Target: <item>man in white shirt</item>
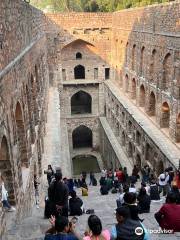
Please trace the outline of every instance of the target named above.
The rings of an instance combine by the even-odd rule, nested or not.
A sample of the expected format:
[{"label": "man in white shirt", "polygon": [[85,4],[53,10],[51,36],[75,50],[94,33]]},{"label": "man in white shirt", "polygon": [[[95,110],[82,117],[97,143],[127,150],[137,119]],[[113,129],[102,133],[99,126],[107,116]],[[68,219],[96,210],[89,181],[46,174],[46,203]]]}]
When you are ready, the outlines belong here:
[{"label": "man in white shirt", "polygon": [[136,193],[136,189],[135,185],[131,183],[130,187],[129,188],[129,192]]},{"label": "man in white shirt", "polygon": [[17,210],[9,204],[8,199],[8,193],[4,185],[4,182],[2,177],[0,174],[0,184],[1,192],[2,196],[1,201],[3,203],[3,207],[9,211],[9,212]]},{"label": "man in white shirt", "polygon": [[165,173],[160,174],[158,178],[159,180],[159,192],[161,193],[163,190],[163,196],[166,196],[168,192],[168,186],[169,176],[168,171],[163,172]]}]

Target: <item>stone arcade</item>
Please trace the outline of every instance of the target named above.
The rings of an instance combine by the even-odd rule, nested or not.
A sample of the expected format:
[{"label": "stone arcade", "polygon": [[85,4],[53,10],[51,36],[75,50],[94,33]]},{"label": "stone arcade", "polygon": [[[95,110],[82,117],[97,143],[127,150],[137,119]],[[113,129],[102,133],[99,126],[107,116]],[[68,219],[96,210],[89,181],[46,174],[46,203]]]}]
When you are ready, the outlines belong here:
[{"label": "stone arcade", "polygon": [[[55,120],[60,123],[60,144],[59,148],[61,163],[66,161],[69,167],[64,170],[67,176],[71,176],[73,172],[78,173],[83,169],[77,167],[82,158],[89,163],[85,168],[92,166],[92,170],[99,171],[103,166],[111,168],[127,165],[129,172],[135,163],[140,167],[147,163],[159,174],[164,168],[169,166],[178,167],[180,155],[180,75],[179,6],[178,2],[120,11],[113,13],[83,13],[45,14],[21,0],[0,0],[0,172],[4,176],[6,185],[8,189],[10,202],[16,206],[16,219],[19,223],[24,217],[30,215],[33,202],[33,177],[35,173],[41,178],[44,162],[44,137],[46,133],[46,121],[49,87],[59,91],[60,116]],[[6,231],[6,219],[0,202],[0,237]]]}]

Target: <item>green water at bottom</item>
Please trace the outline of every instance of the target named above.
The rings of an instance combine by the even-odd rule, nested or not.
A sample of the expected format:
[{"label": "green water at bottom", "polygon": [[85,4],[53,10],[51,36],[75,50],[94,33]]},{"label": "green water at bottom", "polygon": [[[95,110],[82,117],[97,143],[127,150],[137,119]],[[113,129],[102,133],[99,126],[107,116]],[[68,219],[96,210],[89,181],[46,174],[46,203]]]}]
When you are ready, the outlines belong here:
[{"label": "green water at bottom", "polygon": [[96,157],[88,155],[82,155],[78,156],[77,155],[74,159],[73,157],[72,163],[73,161],[73,173],[74,175],[78,175],[82,173],[82,171],[84,171],[88,173],[91,171],[95,173],[101,172],[100,171],[100,170]]}]

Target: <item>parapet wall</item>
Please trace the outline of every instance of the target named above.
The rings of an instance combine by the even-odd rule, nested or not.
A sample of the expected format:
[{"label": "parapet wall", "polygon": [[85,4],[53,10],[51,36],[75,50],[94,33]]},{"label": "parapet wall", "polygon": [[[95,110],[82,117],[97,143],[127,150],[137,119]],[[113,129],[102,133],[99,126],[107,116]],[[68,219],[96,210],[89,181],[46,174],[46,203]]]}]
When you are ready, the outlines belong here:
[{"label": "parapet wall", "polygon": [[104,27],[111,28],[112,24],[112,18],[113,14],[111,13],[77,13],[73,12],[71,13],[61,13],[63,14],[57,13],[59,14],[50,13],[46,14],[47,17],[61,27],[65,29],[74,28],[95,28]]},{"label": "parapet wall", "polygon": [[1,21],[0,30],[0,34],[2,34],[2,43],[0,47],[0,71],[11,61],[27,46],[35,39],[40,35],[44,34],[44,30],[45,18],[42,12],[21,0],[12,0],[14,1],[0,0],[0,23]]},{"label": "parapet wall", "polygon": [[180,7],[178,2],[179,1],[171,3],[154,5],[146,7],[124,10],[113,13],[113,17],[112,24],[113,28],[118,28],[124,30],[133,31],[131,30],[137,31],[141,31],[153,33],[160,33],[158,34],[166,33],[174,35],[175,33],[179,33],[180,28],[179,17],[179,9]]}]

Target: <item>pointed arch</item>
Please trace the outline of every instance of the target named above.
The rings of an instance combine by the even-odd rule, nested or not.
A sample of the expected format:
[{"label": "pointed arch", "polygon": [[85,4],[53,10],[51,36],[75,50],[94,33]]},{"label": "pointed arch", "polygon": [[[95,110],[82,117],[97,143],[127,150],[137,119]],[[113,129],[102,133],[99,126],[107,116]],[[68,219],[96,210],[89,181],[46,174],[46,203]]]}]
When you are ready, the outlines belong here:
[{"label": "pointed arch", "polygon": [[142,161],[141,163],[141,158],[139,154],[137,154],[136,157],[136,164],[138,169],[141,169]]},{"label": "pointed arch", "polygon": [[16,125],[17,129],[18,143],[20,155],[20,163],[21,167],[28,167],[28,160],[27,156],[26,139],[25,130],[24,126],[23,115],[20,103],[18,101],[16,105],[15,115]]},{"label": "pointed arch", "polygon": [[163,88],[165,89],[169,88],[171,83],[172,77],[172,57],[170,53],[166,54],[166,55],[163,62]]},{"label": "pointed arch", "polygon": [[131,94],[132,99],[136,99],[136,81],[134,77],[132,80],[132,96]]},{"label": "pointed arch", "polygon": [[156,98],[154,92],[152,91],[149,98],[148,114],[150,116],[155,116],[156,114]]},{"label": "pointed arch", "polygon": [[135,60],[136,50],[136,46],[134,43],[132,50],[132,69],[134,72],[135,68]]},{"label": "pointed arch", "polygon": [[140,87],[139,100],[139,105],[140,107],[144,107],[145,105],[145,90],[144,85],[141,85]]},{"label": "pointed arch", "polygon": [[133,157],[133,147],[131,142],[129,142],[128,147],[128,157],[131,157],[129,158]]},{"label": "pointed arch", "polygon": [[125,146],[126,139],[124,131],[122,132],[122,136],[121,143],[122,141],[122,146]]},{"label": "pointed arch", "polygon": [[81,65],[77,65],[74,69],[74,78],[77,79],[85,79],[85,67]]},{"label": "pointed arch", "polygon": [[127,73],[125,76],[125,92],[128,92],[129,88],[129,78]]},{"label": "pointed arch", "polygon": [[151,57],[150,68],[150,78],[151,82],[155,82],[156,71],[157,61],[158,63],[157,58],[157,53],[156,49],[153,49]]},{"label": "pointed arch", "polygon": [[92,105],[92,98],[90,94],[84,91],[80,90],[71,97],[71,114],[82,114],[91,113]]},{"label": "pointed arch", "polygon": [[170,108],[167,102],[165,102],[162,104],[161,115],[161,128],[169,128],[170,122]]},{"label": "pointed arch", "polygon": [[1,141],[0,150],[0,173],[4,181],[5,186],[8,191],[8,199],[10,203],[14,205],[16,202],[14,187],[13,174],[13,172],[10,160],[9,148],[7,140],[8,139],[4,136],[3,136]]},{"label": "pointed arch", "polygon": [[144,45],[141,49],[140,60],[140,76],[143,76],[144,74],[144,68],[145,64],[144,66],[145,54],[145,48]]},{"label": "pointed arch", "polygon": [[82,54],[79,52],[77,52],[76,55],[76,59],[82,59]]},{"label": "pointed arch", "polygon": [[37,104],[36,100],[37,94],[37,85],[36,78],[34,78],[34,77],[31,73],[31,85],[30,83],[31,89],[31,102],[32,108],[34,115],[35,125],[39,124],[38,123],[38,115]]},{"label": "pointed arch", "polygon": [[156,166],[157,172],[158,176],[159,175],[164,172],[164,165],[161,159],[156,165],[158,166]]},{"label": "pointed arch", "polygon": [[72,133],[73,148],[79,148],[88,147],[92,147],[93,142],[92,141],[92,130],[86,126],[82,125],[80,125],[80,126],[74,129]]},{"label": "pointed arch", "polygon": [[73,40],[68,43],[67,43],[62,47],[62,51],[63,50],[71,46],[71,45],[84,44],[88,45],[95,48],[95,45],[89,42],[82,39],[75,39],[77,40]]}]

